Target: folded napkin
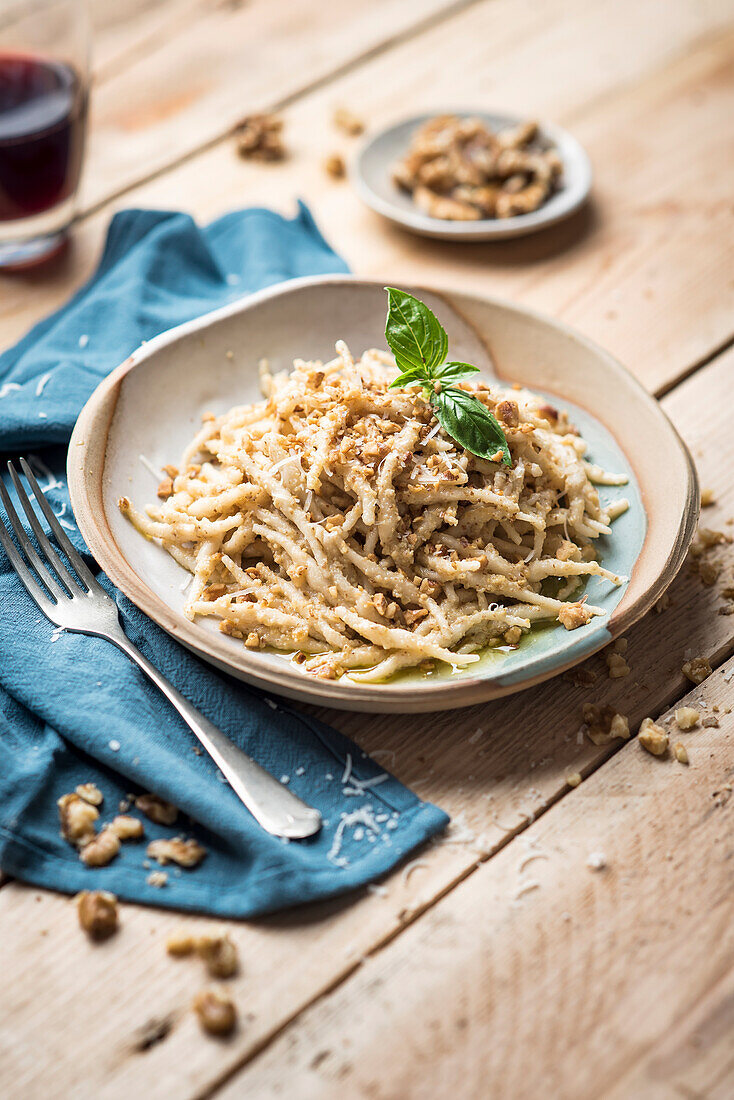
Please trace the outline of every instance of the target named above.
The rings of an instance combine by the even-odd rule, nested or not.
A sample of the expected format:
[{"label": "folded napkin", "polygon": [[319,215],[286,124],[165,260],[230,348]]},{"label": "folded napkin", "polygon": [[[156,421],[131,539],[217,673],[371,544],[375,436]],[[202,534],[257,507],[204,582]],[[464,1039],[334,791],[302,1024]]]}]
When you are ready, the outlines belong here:
[{"label": "folded napkin", "polygon": [[[341,893],[379,877],[448,822],[445,813],[419,799],[339,733],[205,665],[170,638],[101,577],[116,599],[127,635],[197,707],[266,768],[322,812],[325,826],[317,837],[288,843],[265,833],[252,818],[175,712],[125,656],[104,640],[58,631],[35,609],[0,548],[0,867],[10,876],[67,892],[104,887],[131,901],[243,917]],[[65,447],[80,409],[99,381],[143,340],[243,294],[295,276],[346,270],[322,237],[303,206],[292,221],[260,208],[234,212],[201,229],[186,214],[128,210],[113,218],[99,270],[67,306],[35,327],[18,345],[0,357],[0,451],[29,454],[49,501],[78,549],[87,553],[71,512],[64,473]],[[94,782],[105,795],[99,822],[109,821],[135,794],[151,791],[180,807],[179,821],[170,828],[145,821],[146,842],[124,844],[118,857],[105,868],[88,869],[60,835],[56,799],[85,782]],[[203,863],[190,871],[167,865],[164,887],[147,881],[156,864],[146,858],[147,840],[177,835],[194,836],[208,851]]]}]

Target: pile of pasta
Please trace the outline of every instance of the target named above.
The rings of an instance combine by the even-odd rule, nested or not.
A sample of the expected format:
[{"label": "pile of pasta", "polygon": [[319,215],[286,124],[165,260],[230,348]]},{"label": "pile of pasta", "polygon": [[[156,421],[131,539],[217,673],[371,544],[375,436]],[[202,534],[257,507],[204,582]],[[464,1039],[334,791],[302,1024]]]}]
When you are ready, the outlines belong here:
[{"label": "pile of pasta", "polygon": [[218,417],[208,416],[177,466],[168,466],[156,502],[140,512],[123,496],[118,506],[144,536],[157,541],[190,575],[185,614],[216,617],[220,630],[252,648],[286,651],[306,672],[329,680],[347,674],[360,681],[379,681],[404,668],[418,666],[427,671],[444,661],[458,669],[476,662],[484,646],[515,646],[535,622],[558,620],[572,630],[605,611],[574,597],[589,576],[604,577],[616,586],[624,581],[596,561],[595,542],[626,507],[623,499],[603,508],[594,483],[622,484],[626,478],[607,475],[584,459],[586,446],[563,414],[529,391],[481,382],[461,383],[488,407],[503,425],[512,458],[511,468],[476,457],[455,443],[434,420],[431,408],[418,389],[389,390],[396,366],[387,354],[370,349],[357,363],[342,341],[329,363],[296,361],[292,371],[274,375],[261,363],[262,401],[237,407]]}]

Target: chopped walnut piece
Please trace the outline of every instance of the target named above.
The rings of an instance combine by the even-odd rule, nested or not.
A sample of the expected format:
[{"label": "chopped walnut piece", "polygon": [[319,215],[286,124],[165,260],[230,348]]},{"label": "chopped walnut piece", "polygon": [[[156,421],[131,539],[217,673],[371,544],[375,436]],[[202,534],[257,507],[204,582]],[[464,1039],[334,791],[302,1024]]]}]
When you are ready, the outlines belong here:
[{"label": "chopped walnut piece", "polygon": [[76,897],[78,919],[81,927],[91,938],[100,940],[108,937],[116,931],[118,926],[118,916],[117,899],[115,895],[106,891],[85,891],[79,893]]},{"label": "chopped walnut piece", "polygon": [[597,676],[596,671],[582,666],[568,670],[563,675],[563,679],[571,683],[574,687],[588,686],[596,682]]},{"label": "chopped walnut piece", "polygon": [[684,663],[681,670],[686,677],[692,682],[697,685],[703,682],[712,673],[712,669],[708,659],[700,656],[692,659]]},{"label": "chopped walnut piece", "polygon": [[708,507],[714,505],[716,502],[714,491],[710,488],[705,488],[701,490],[701,507]]},{"label": "chopped walnut piece", "polygon": [[259,635],[254,630],[245,637],[244,641],[246,648],[256,649],[260,648],[261,641]]},{"label": "chopped walnut piece", "polygon": [[694,708],[684,706],[675,710],[675,720],[679,728],[685,732],[695,727],[699,720],[700,715],[699,711]]},{"label": "chopped walnut piece", "polygon": [[359,136],[364,130],[364,122],[357,116],[349,110],[340,106],[334,111],[333,118],[333,122],[336,127],[349,136]]},{"label": "chopped walnut piece", "polygon": [[622,654],[614,652],[604,654],[608,669],[609,678],[615,679],[627,676],[631,671],[630,667]]},{"label": "chopped walnut piece", "polygon": [[701,725],[705,728],[719,728],[720,724],[719,719],[714,715],[709,715],[703,719]]},{"label": "chopped walnut piece", "polygon": [[204,962],[210,975],[213,977],[222,979],[232,977],[237,971],[239,966],[237,948],[228,935],[219,935],[217,936],[205,936],[199,937],[196,943],[196,952]]},{"label": "chopped walnut piece", "polygon": [[689,764],[689,759],[686,747],[680,742],[676,742],[674,749],[675,760],[683,764]]},{"label": "chopped walnut piece", "polygon": [[169,936],[166,940],[166,952],[176,958],[185,958],[189,955],[194,955],[198,942],[197,936],[192,936],[186,932],[176,932],[173,936]]},{"label": "chopped walnut piece", "polygon": [[286,151],[282,141],[283,120],[272,114],[255,114],[242,119],[235,132],[237,153],[243,158],[264,161],[278,161],[285,158]]},{"label": "chopped walnut piece", "polygon": [[74,793],[62,795],[57,801],[61,825],[61,834],[67,841],[78,846],[87,842],[93,838],[95,830],[95,824],[99,817],[98,809]]},{"label": "chopped walnut piece", "polygon": [[520,641],[522,637],[522,628],[515,626],[507,630],[504,635],[504,641],[509,645],[517,645]]},{"label": "chopped walnut piece", "polygon": [[498,403],[495,410],[497,418],[504,424],[509,427],[517,427],[519,424],[519,412],[517,403],[511,400],[505,400]]},{"label": "chopped walnut piece", "polygon": [[166,942],[166,950],[169,955],[176,957],[185,957],[194,954],[197,948],[198,941],[196,937],[184,932],[179,932],[170,936]]},{"label": "chopped walnut piece", "polygon": [[166,499],[172,495],[173,491],[173,483],[171,477],[167,477],[159,483],[157,490],[157,496],[161,499]]},{"label": "chopped walnut piece", "polygon": [[591,620],[592,614],[586,607],[583,600],[573,603],[566,604],[559,609],[558,616],[558,621],[569,631],[585,625]]},{"label": "chopped walnut piece", "polygon": [[176,478],[178,476],[179,472],[178,468],[174,465],[168,464],[162,467],[163,471],[172,479]]},{"label": "chopped walnut piece", "polygon": [[207,854],[206,849],[193,839],[185,840],[181,837],[176,837],[172,839],[160,839],[152,841],[147,848],[147,856],[164,865],[170,862],[174,862],[180,866],[189,868],[198,865]]},{"label": "chopped walnut piece", "polygon": [[193,1002],[193,1006],[203,1030],[210,1034],[220,1036],[230,1034],[236,1026],[236,1010],[233,1002],[230,997],[221,991],[213,989],[208,989],[197,994]]},{"label": "chopped walnut piece", "polygon": [[699,528],[697,533],[698,543],[701,547],[705,549],[727,542],[731,542],[731,537],[721,531],[705,528]]},{"label": "chopped walnut piece", "polygon": [[408,626],[413,626],[418,624],[429,615],[429,611],[424,608],[413,610],[410,609],[405,611],[404,615],[405,621]]},{"label": "chopped walnut piece", "polygon": [[334,179],[343,179],[346,175],[346,165],[343,157],[339,154],[334,153],[328,156],[324,162],[324,168],[327,174]]},{"label": "chopped walnut piece", "polygon": [[101,805],[103,801],[103,796],[101,792],[94,783],[89,782],[84,784],[78,785],[75,789],[75,793],[85,801],[93,806],[97,807]]},{"label": "chopped walnut piece", "polygon": [[638,733],[638,739],[641,745],[649,752],[654,755],[659,756],[663,755],[667,751],[669,740],[668,735],[663,727],[655,723],[651,718],[647,717],[641,723]]},{"label": "chopped walnut piece", "polygon": [[89,867],[100,867],[108,864],[118,855],[120,848],[120,841],[117,835],[110,827],[106,827],[80,851],[80,859]]},{"label": "chopped walnut piece", "polygon": [[144,835],[144,829],[143,824],[139,819],[132,816],[123,814],[115,817],[110,826],[121,841],[136,840],[141,839]]},{"label": "chopped walnut piece", "polygon": [[721,573],[723,568],[723,564],[719,562],[706,561],[702,561],[698,568],[698,573],[702,583],[709,587],[713,586]]},{"label": "chopped walnut piece", "polygon": [[166,886],[168,882],[168,876],[166,872],[160,871],[153,871],[147,876],[146,880],[147,884],[157,888],[162,888]]},{"label": "chopped walnut piece", "polygon": [[626,739],[630,737],[629,724],[627,717],[614,711],[613,707],[606,705],[601,708],[594,704],[586,703],[582,705],[582,714],[586,729],[587,736],[597,746],[605,745],[619,738]]},{"label": "chopped walnut piece", "polygon": [[146,793],[135,798],[135,806],[152,821],[157,824],[166,825],[174,824],[178,815],[178,809],[171,803],[166,801],[151,793]]},{"label": "chopped walnut piece", "polygon": [[572,772],[566,776],[566,781],[569,786],[573,788],[577,787],[581,784],[582,780],[582,775],[578,772]]}]

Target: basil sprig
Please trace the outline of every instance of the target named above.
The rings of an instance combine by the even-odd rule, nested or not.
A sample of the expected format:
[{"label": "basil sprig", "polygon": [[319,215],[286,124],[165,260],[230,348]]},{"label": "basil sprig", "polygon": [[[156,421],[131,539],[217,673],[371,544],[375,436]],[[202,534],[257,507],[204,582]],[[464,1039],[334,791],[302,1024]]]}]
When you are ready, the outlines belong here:
[{"label": "basil sprig", "polygon": [[476,396],[451,384],[478,372],[478,368],[468,363],[446,360],[448,349],[448,336],[431,310],[417,298],[396,288],[386,287],[388,295],[388,309],[385,334],[400,372],[390,385],[390,389],[420,384],[437,420],[450,437],[475,456],[492,461],[500,450],[503,464],[511,467],[512,461],[504,432],[495,417]]}]

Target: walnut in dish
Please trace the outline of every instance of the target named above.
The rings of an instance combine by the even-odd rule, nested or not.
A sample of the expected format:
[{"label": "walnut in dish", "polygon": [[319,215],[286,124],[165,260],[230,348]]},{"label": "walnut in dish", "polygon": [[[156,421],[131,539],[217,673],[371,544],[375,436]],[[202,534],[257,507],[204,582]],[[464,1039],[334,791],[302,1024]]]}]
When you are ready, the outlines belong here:
[{"label": "walnut in dish", "polygon": [[485,219],[504,219],[530,213],[539,208],[557,188],[562,174],[563,164],[558,151],[541,138],[537,122],[529,121],[493,132],[481,118],[442,115],[431,119],[416,131],[406,154],[393,168],[393,178],[397,185],[412,194],[414,203],[425,214],[443,220],[471,221]]}]

